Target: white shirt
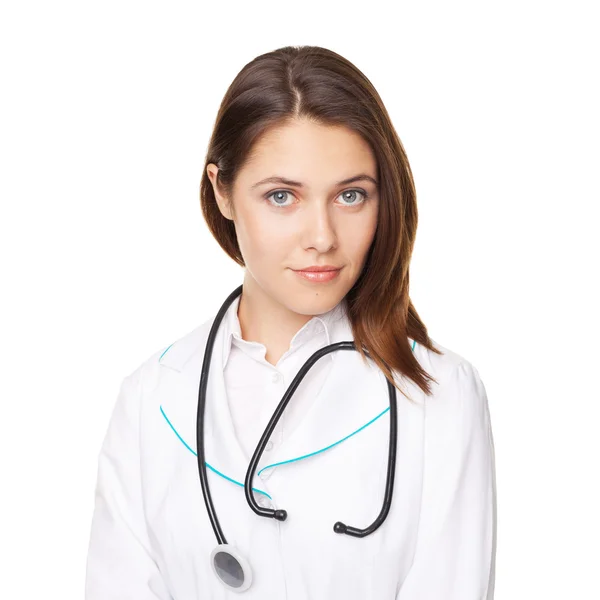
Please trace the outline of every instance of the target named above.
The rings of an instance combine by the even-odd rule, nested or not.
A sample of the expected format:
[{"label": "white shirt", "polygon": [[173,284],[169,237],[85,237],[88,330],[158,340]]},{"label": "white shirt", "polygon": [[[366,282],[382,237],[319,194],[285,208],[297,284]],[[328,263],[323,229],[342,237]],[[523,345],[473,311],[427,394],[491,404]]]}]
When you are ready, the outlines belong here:
[{"label": "white shirt", "polygon": [[[330,344],[330,329],[342,316],[341,312],[345,307],[344,300],[326,313],[313,317],[293,336],[288,350],[284,353],[275,366],[265,360],[266,348],[264,344],[242,339],[238,312],[240,297],[237,297],[227,311],[223,322],[225,340],[224,369],[225,384],[228,404],[234,424],[236,435],[249,461],[265,428],[288,387],[299,370],[314,352]],[[259,468],[269,461],[269,456],[281,446],[284,436],[290,435],[312,405],[319,393],[330,370],[334,353],[329,353],[315,363],[295,391],[265,449]]]},{"label": "white shirt", "polygon": [[[416,343],[412,351],[424,370],[436,379],[428,397],[413,382],[394,373],[397,384],[414,402],[397,393],[397,451],[392,502],[385,522],[367,537],[355,538],[332,531],[336,520],[362,529],[371,525],[381,510],[386,480],[390,418],[387,380],[373,362],[364,363],[357,351],[339,350],[319,359],[328,372],[319,389],[291,399],[297,411],[292,420],[293,427],[266,456],[251,485],[255,498],[267,498],[270,507],[289,512],[284,523],[255,514],[247,504],[243,487],[249,461],[244,448],[251,449],[279,392],[263,398],[261,414],[248,429],[248,437],[239,441],[227,398],[225,359],[239,357],[223,322],[218,330],[210,363],[203,428],[206,470],[215,511],[227,542],[244,555],[252,567],[253,585],[243,593],[246,600],[493,600],[495,583],[496,499],[494,448],[486,390],[476,369],[467,359],[435,342],[441,356]],[[213,317],[167,347],[150,355],[122,383],[98,459],[98,475],[86,571],[85,600],[230,600],[241,596],[225,589],[213,573],[209,557],[217,543],[200,488],[196,443],[198,389],[208,336],[214,321]],[[346,313],[326,327],[329,339],[317,332],[317,318],[281,363],[285,384],[297,368],[294,352],[310,353],[311,338],[316,345],[354,339]],[[233,415],[249,399],[233,394]],[[269,375],[274,371],[256,362],[255,373]],[[306,377],[318,376],[317,362]]]}]

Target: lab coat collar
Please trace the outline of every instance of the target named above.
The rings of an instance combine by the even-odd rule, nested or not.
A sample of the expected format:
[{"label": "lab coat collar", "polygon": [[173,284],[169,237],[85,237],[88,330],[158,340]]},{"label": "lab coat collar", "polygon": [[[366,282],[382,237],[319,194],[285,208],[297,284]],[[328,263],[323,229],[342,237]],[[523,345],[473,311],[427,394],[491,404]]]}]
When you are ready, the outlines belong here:
[{"label": "lab coat collar", "polygon": [[[383,417],[388,421],[389,397],[386,377],[370,359],[365,365],[357,351],[350,350],[336,350],[318,360],[323,360],[330,356],[333,361],[330,372],[320,392],[308,412],[297,426],[275,451],[262,456],[257,475],[262,472],[261,478],[264,482],[278,469],[293,469],[294,464],[305,459],[318,460],[322,453],[331,451],[339,443],[355,443],[366,426]],[[223,372],[223,351],[225,329],[221,326],[217,332],[207,386],[204,433],[205,459],[210,468],[226,478],[243,485],[249,462],[237,438],[228,405]],[[162,365],[179,372],[182,381],[175,386],[176,392],[160,399],[162,412],[184,444],[195,453],[196,446],[196,423],[199,381],[205,347],[214,317],[170,346],[159,359]],[[330,343],[354,340],[345,304],[338,304],[331,316],[329,331]],[[180,451],[187,452],[183,444]]]}]

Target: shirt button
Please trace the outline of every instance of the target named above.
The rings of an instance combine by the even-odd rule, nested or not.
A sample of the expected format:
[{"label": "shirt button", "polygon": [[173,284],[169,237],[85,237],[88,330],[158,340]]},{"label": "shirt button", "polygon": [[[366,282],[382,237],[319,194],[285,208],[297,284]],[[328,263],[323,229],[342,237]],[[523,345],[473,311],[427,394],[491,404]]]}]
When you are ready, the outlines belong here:
[{"label": "shirt button", "polygon": [[273,442],[272,441],[268,441],[265,447],[265,450],[268,451],[272,450],[273,446]]},{"label": "shirt button", "polygon": [[270,507],[270,503],[268,498],[266,496],[262,496],[262,494],[257,500],[257,502],[260,506],[265,507]]},{"label": "shirt button", "polygon": [[277,383],[280,381],[281,377],[279,373],[274,373],[272,377],[272,381],[275,383]]}]

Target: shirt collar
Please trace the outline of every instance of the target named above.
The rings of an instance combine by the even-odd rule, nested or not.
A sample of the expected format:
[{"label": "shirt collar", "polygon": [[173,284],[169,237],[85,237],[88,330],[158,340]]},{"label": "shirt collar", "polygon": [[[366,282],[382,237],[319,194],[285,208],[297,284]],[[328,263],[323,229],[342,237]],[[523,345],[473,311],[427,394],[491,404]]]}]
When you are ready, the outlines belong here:
[{"label": "shirt collar", "polygon": [[[312,317],[294,336],[290,343],[290,347],[293,348],[298,346],[311,337],[325,331],[326,345],[330,344],[333,337],[333,328],[338,321],[342,319],[347,319],[347,309],[345,297],[336,306],[329,311]],[[241,333],[241,328],[238,315],[238,309],[241,298],[241,293],[230,305],[223,320],[222,326],[224,330],[223,357],[223,370],[229,357],[234,339],[239,344],[253,345],[258,343],[243,340]],[[334,353],[328,353],[331,358]]]}]

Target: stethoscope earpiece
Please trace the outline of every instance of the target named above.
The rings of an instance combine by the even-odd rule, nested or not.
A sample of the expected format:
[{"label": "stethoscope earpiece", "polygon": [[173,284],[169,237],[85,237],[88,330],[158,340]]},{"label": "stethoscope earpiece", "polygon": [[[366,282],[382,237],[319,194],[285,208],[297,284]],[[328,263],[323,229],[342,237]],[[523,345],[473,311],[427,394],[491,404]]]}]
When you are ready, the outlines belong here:
[{"label": "stethoscope earpiece", "polygon": [[340,534],[346,533],[347,527],[346,525],[341,522],[337,521],[334,525],[333,529],[335,533],[339,533]]}]

